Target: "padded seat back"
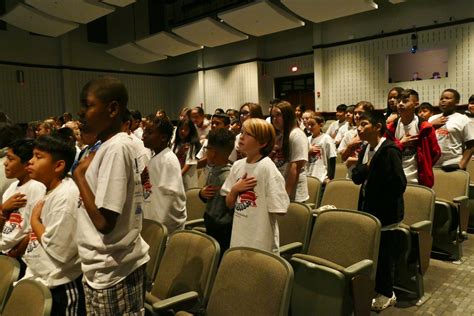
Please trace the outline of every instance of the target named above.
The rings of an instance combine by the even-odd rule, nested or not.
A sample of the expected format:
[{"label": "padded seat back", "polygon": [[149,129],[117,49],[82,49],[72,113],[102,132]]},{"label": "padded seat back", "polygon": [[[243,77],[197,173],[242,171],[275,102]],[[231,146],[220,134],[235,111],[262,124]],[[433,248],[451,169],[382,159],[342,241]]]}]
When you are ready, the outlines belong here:
[{"label": "padded seat back", "polygon": [[205,315],[214,316],[254,315],[265,316],[287,316],[293,281],[293,269],[287,261],[276,255],[256,249],[237,247],[229,250],[225,253],[219,268]]},{"label": "padded seat back", "polygon": [[50,290],[40,282],[32,280],[22,280],[14,287],[10,297],[3,311],[2,316],[16,316],[20,315],[37,316],[46,316],[51,314],[52,298]]},{"label": "padded seat back", "polygon": [[310,176],[307,176],[307,182],[309,198],[307,202],[315,204],[316,209],[319,205],[321,192],[321,182],[318,178]]},{"label": "padded seat back", "polygon": [[202,219],[204,215],[206,207],[206,204],[200,199],[199,194],[201,188],[191,188],[187,190],[186,191],[186,201],[187,221],[198,219]]},{"label": "padded seat back", "polygon": [[219,245],[215,239],[202,233],[192,230],[185,230],[176,232],[170,235],[166,248],[160,263],[151,294],[159,299],[163,299],[178,295],[190,291],[196,291],[199,295],[200,300],[203,305],[207,301],[210,289],[216,273],[220,250]]},{"label": "padded seat back", "polygon": [[436,194],[436,198],[439,198],[451,201],[456,197],[463,196],[468,196],[469,184],[469,175],[466,171],[462,170],[457,170],[450,172],[446,172],[438,168],[433,169],[435,179],[433,189]]},{"label": "padded seat back", "polygon": [[333,205],[337,207],[335,208],[358,210],[358,202],[359,198],[360,186],[353,183],[352,180],[344,179],[334,179],[327,184],[323,194],[322,200],[320,204],[321,206],[326,205]]},{"label": "padded seat back", "polygon": [[380,238],[380,229],[381,225],[378,219],[369,214],[357,211],[336,209],[338,210],[332,210],[322,211],[317,218],[313,230],[308,250],[308,255],[318,257],[332,262],[346,268],[364,259],[368,259],[374,262],[372,277],[375,278],[376,265],[378,254]]},{"label": "padded seat back", "polygon": [[0,272],[1,270],[0,277],[0,314],[4,306],[13,287],[13,283],[18,280],[19,275],[20,271],[20,266],[17,260],[7,256],[0,255]]},{"label": "padded seat back", "polygon": [[150,281],[154,280],[158,269],[159,262],[163,254],[166,245],[167,237],[167,229],[164,225],[152,220],[147,219],[143,219],[141,235],[145,242],[150,246],[149,251],[150,260],[147,264],[147,275]]},{"label": "padded seat back", "polygon": [[408,184],[404,193],[404,203],[405,211],[404,216],[403,223],[409,226],[415,223],[420,222],[425,220],[433,222],[433,219],[435,198],[435,194],[433,190],[427,187],[419,185],[413,184]]},{"label": "padded seat back", "polygon": [[297,202],[291,202],[288,208],[286,215],[277,218],[279,227],[280,245],[281,246],[289,244],[293,242],[301,242],[303,246],[302,252],[304,253],[308,244],[312,221],[312,216],[310,208],[305,204]]}]

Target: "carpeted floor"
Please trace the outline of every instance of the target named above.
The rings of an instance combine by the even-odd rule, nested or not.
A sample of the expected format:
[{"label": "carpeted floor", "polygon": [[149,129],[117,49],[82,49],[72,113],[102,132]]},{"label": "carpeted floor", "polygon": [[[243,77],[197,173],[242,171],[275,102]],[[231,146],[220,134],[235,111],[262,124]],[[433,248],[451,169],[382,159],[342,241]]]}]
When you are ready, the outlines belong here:
[{"label": "carpeted floor", "polygon": [[[414,306],[412,302],[403,301],[399,301],[395,307],[392,307],[380,313],[382,315],[474,315],[474,235],[470,234],[468,240],[464,242],[463,247],[464,256],[462,264],[456,264],[446,261],[431,259],[429,268],[424,278],[425,294],[429,297],[427,301],[420,306]],[[371,315],[377,315],[375,312]]]}]

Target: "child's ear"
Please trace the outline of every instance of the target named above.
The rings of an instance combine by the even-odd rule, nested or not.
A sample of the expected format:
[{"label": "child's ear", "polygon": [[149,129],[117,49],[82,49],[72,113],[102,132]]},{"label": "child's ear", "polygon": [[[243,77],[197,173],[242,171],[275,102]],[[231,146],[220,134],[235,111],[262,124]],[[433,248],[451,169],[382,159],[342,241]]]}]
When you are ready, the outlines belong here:
[{"label": "child's ear", "polygon": [[120,106],[117,101],[113,101],[109,103],[108,108],[110,117],[112,117],[112,118],[117,116],[121,113],[120,108]]},{"label": "child's ear", "polygon": [[55,162],[55,166],[54,171],[62,175],[66,166],[66,164],[64,160],[59,160]]},{"label": "child's ear", "polygon": [[377,123],[375,126],[376,131],[380,134],[380,132],[382,128],[382,124],[381,123]]}]

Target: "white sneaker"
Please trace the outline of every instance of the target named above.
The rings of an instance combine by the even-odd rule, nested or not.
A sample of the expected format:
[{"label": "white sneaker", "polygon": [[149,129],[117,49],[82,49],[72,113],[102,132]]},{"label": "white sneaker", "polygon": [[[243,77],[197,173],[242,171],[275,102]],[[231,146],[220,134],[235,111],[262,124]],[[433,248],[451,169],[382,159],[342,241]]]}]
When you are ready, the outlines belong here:
[{"label": "white sneaker", "polygon": [[394,292],[393,291],[392,297],[387,297],[381,294],[377,294],[377,295],[372,301],[372,305],[371,309],[374,311],[381,311],[387,308],[396,304],[397,300]]}]

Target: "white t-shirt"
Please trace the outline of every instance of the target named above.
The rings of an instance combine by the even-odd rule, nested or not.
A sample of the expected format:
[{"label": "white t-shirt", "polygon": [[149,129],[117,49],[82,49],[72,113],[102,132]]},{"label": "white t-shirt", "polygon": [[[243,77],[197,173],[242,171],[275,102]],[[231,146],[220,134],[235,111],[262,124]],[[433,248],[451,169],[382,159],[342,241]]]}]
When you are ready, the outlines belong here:
[{"label": "white t-shirt", "polygon": [[[402,154],[402,163],[405,175],[408,183],[418,183],[418,175],[417,152],[417,146],[406,146],[405,144]],[[419,130],[418,126],[419,118],[415,115],[413,120],[406,126],[402,123],[401,119],[398,120],[398,122],[395,133],[395,137],[399,140],[403,138],[406,135],[414,136],[419,134]]]},{"label": "white t-shirt", "polygon": [[230,247],[246,246],[263,250],[277,254],[279,253],[279,234],[278,225],[275,213],[285,214],[289,205],[289,199],[285,189],[285,182],[283,177],[279,172],[270,158],[266,157],[258,162],[251,164],[247,163],[245,158],[239,160],[234,163],[226,180],[221,189],[221,195],[227,195],[233,186],[246,172],[248,177],[255,177],[257,182],[256,186],[251,190],[239,194],[236,200]]},{"label": "white t-shirt", "polygon": [[169,234],[177,230],[183,229],[187,217],[186,210],[186,197],[182,177],[178,176],[181,172],[180,164],[176,156],[169,148],[166,148],[151,159],[147,167],[149,178],[143,185],[144,189],[144,204],[143,206],[144,218],[154,220],[166,226]]},{"label": "white t-shirt", "polygon": [[205,118],[201,127],[199,127],[195,125],[201,144],[205,140],[210,130],[211,125],[209,120],[208,120]]},{"label": "white t-shirt", "polygon": [[198,160],[196,156],[195,150],[191,150],[191,145],[187,144],[182,145],[177,147],[175,151],[181,166],[188,165],[190,166],[187,172],[182,176],[185,190],[192,188],[198,187],[199,184],[198,179],[197,166]]},{"label": "white t-shirt", "polygon": [[38,281],[51,288],[71,282],[78,278],[82,273],[76,238],[76,230],[82,229],[77,224],[77,202],[79,198],[79,191],[75,183],[70,177],[65,177],[58,186],[51,191],[47,192],[44,197],[44,203],[40,217],[45,229],[40,243],[32,230],[30,232],[30,240],[24,255],[23,259],[27,265],[27,269],[25,273],[24,279],[32,279]]},{"label": "white t-shirt", "polygon": [[240,133],[236,135],[234,144],[234,148],[229,157],[229,161],[232,163],[233,163],[238,160],[239,144],[240,139],[241,135],[241,133]]},{"label": "white t-shirt", "polygon": [[[466,116],[456,112],[450,115],[449,115],[446,124],[436,130],[436,135],[441,151],[441,156],[435,165],[436,168],[444,165],[457,164],[462,160],[463,147],[465,143],[474,139],[474,121],[470,119]],[[429,123],[438,118],[443,114],[440,114],[430,117]]]},{"label": "white t-shirt", "polygon": [[[289,154],[290,156],[288,161],[285,160],[281,147],[281,143],[282,139],[280,137],[280,145],[278,145],[279,148],[273,158],[273,160],[278,169],[284,177],[286,179],[288,171],[288,162],[304,161],[308,162],[308,153],[309,145],[307,137],[302,130],[298,128],[294,128],[290,133],[289,138],[289,143],[290,149]],[[297,182],[296,192],[295,197],[295,202],[302,202],[306,201],[309,197],[307,187],[306,170],[304,166],[300,172]]]},{"label": "white t-shirt", "polygon": [[[332,122],[328,129],[327,128],[326,134],[327,134],[332,138],[334,138],[337,134],[340,128],[347,122],[344,120],[341,122],[340,123],[337,119],[336,121]],[[332,136],[333,134],[334,136],[334,137]]]},{"label": "white t-shirt", "polygon": [[139,170],[140,174],[141,174],[151,158],[151,150],[145,147],[143,141],[135,136],[134,134],[130,134],[129,137],[132,141],[132,146],[134,147],[134,151],[136,155]]},{"label": "white t-shirt", "polygon": [[133,131],[133,134],[140,140],[144,139],[143,138],[143,131],[142,127],[139,127]]},{"label": "white t-shirt", "polygon": [[101,145],[86,172],[86,180],[95,197],[95,203],[98,209],[103,208],[118,214],[117,221],[114,229],[109,233],[105,235],[101,233],[96,229],[83,205],[82,201],[79,202],[77,239],[85,280],[93,289],[105,289],[118,283],[139,267],[146,263],[149,259],[148,251],[149,247],[144,241],[140,234],[142,226],[142,210],[143,194],[140,175],[138,171],[138,164],[133,148],[132,142],[126,133],[118,133]]},{"label": "white t-shirt", "polygon": [[[342,153],[348,146],[348,145],[353,139],[355,137],[358,135],[357,128],[354,128],[345,133],[345,134],[337,150],[338,153]],[[354,158],[358,158],[358,153],[362,150],[363,146],[363,144],[361,144],[354,152],[351,157]],[[355,167],[355,165],[353,165],[348,168],[346,178],[351,179],[352,177],[352,171]]]},{"label": "white t-shirt", "polygon": [[30,180],[19,187],[19,181],[15,180],[8,188],[3,195],[3,203],[16,193],[20,193],[24,194],[27,201],[25,206],[13,211],[10,215],[9,219],[5,222],[0,239],[0,251],[7,253],[13,248],[25,237],[29,234],[30,219],[31,211],[38,201],[43,198],[46,190],[45,186],[41,183],[34,180]]},{"label": "white t-shirt", "polygon": [[327,171],[330,158],[335,158],[337,155],[335,144],[333,139],[329,135],[322,133],[316,137],[311,136],[307,137],[311,147],[313,145],[320,146],[321,149],[319,153],[315,154],[310,154],[309,159],[307,166],[307,174],[314,177],[318,178],[322,183],[327,177]]},{"label": "white t-shirt", "polygon": [[350,130],[354,128],[352,125],[351,127],[347,121],[339,128],[339,129],[334,139],[335,142],[341,142],[345,134]]}]

